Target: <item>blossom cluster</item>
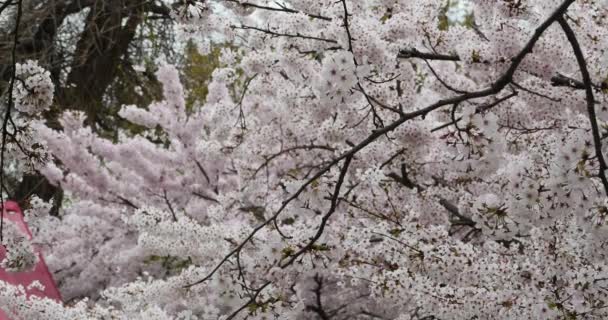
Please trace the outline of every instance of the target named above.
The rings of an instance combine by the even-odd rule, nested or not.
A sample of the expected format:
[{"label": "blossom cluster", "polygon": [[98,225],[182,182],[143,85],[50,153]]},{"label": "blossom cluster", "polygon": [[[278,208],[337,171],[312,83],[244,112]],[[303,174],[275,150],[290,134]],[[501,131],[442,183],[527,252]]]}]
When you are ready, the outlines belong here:
[{"label": "blossom cluster", "polygon": [[53,101],[54,85],[50,76],[50,72],[39,66],[37,61],[29,60],[24,63],[17,63],[15,73],[15,83],[13,91],[14,101],[15,108],[19,111],[31,115],[39,113],[49,108]]},{"label": "blossom cluster", "polygon": [[[282,4],[266,1],[225,1],[205,8],[205,19],[186,23],[203,34],[217,33],[236,50],[222,49],[221,65],[214,70],[206,100],[187,109],[177,67],[160,64],[156,76],[163,86],[163,99],[146,107],[124,106],[119,115],[142,128],[141,132],[121,131],[115,140],[105,139],[84,124],[83,114],[67,111],[61,118],[62,132],[51,129],[40,121],[32,124],[37,138],[55,160],[37,168],[51,181],[65,190],[70,200],[59,217],[42,216],[37,224],[37,240],[47,244],[48,262],[67,300],[87,299],[73,306],[43,305],[38,301],[25,302],[31,309],[17,312],[17,318],[32,318],[62,312],[75,319],[291,319],[601,319],[607,318],[608,180],[606,176],[606,91],[601,89],[608,73],[604,60],[608,31],[603,4],[597,1],[457,1],[446,7],[445,1],[374,0],[370,1],[300,0]],[[0,298],[17,306],[18,289],[5,287]]]}]

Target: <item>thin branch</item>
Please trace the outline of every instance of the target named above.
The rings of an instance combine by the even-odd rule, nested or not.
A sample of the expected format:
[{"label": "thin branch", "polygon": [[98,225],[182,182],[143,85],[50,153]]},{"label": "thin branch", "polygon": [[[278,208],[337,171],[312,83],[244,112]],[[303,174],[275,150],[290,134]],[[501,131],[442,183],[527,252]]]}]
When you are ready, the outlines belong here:
[{"label": "thin branch", "polygon": [[300,256],[310,250],[322,235],[330,217],[331,217],[336,210],[338,205],[340,191],[353,156],[350,156],[345,159],[344,163],[334,189],[331,200],[331,204],[329,209],[326,214],[322,218],[320,226],[317,231],[315,235],[311,238],[307,245],[302,248],[291,256],[288,261],[281,265],[280,265],[282,269],[290,265]]},{"label": "thin branch", "polygon": [[468,92],[463,90],[457,89],[453,87],[444,81],[436,72],[427,59],[422,59],[435,77],[443,86],[449,90],[459,94],[465,94]]},{"label": "thin branch", "polygon": [[584,90],[585,88],[585,84],[579,80],[568,77],[559,73],[551,78],[551,82],[552,86],[559,86],[570,87],[574,89]]},{"label": "thin branch", "polygon": [[242,25],[240,26],[231,26],[232,29],[249,30],[259,31],[260,32],[271,35],[273,37],[299,38],[309,40],[313,40],[330,43],[334,44],[338,44],[338,41],[332,39],[328,39],[319,37],[304,35],[298,33],[294,34],[276,32],[269,29],[265,29],[253,26]]},{"label": "thin branch", "polygon": [[251,178],[254,178],[262,169],[270,164],[270,162],[282,155],[286,154],[290,152],[301,150],[313,150],[315,149],[320,150],[324,150],[329,151],[334,153],[335,149],[331,147],[323,145],[314,145],[310,144],[312,145],[307,145],[295,146],[283,149],[276,153],[265,158],[265,162],[255,169],[253,173]]},{"label": "thin branch", "polygon": [[421,52],[414,48],[410,48],[412,49],[401,50],[397,56],[399,59],[403,59],[418,58],[428,60],[433,60],[454,61],[460,61],[460,57],[457,55],[440,54],[436,53],[431,53]]},{"label": "thin branch", "polygon": [[559,15],[558,22],[566,35],[571,45],[580,69],[585,89],[587,104],[587,110],[590,120],[595,150],[599,165],[599,176],[604,188],[606,194],[608,195],[608,180],[605,172],[608,167],[602,152],[602,147],[599,128],[595,111],[595,100],[593,90],[593,86],[584,55],[574,32],[562,15]]},{"label": "thin branch", "polygon": [[210,196],[203,194],[199,192],[192,192],[192,194],[198,196],[198,197],[203,199],[206,200],[217,203],[220,203],[219,200],[216,199]]},{"label": "thin branch", "polygon": [[[345,30],[346,30],[348,42],[348,51],[352,53],[353,51],[353,44],[352,46],[353,39],[350,30],[348,17],[349,15],[347,7],[346,0],[341,0],[343,7],[344,13],[343,22]],[[355,59],[355,61],[355,66],[357,63]]]},{"label": "thin branch", "polygon": [[[557,87],[568,87],[579,90],[585,90],[585,85],[582,81],[568,77],[559,73],[551,78],[551,85]],[[608,85],[605,82],[600,85],[594,83],[593,86],[596,90],[604,90],[608,89]]]},{"label": "thin branch", "polygon": [[319,274],[315,274],[313,278],[315,282],[316,286],[313,290],[315,294],[315,301],[316,305],[307,305],[305,309],[313,311],[323,320],[330,320],[331,318],[325,310],[322,303],[323,278]]},{"label": "thin branch", "polygon": [[[503,97],[502,97],[491,103],[485,104],[476,108],[475,110],[475,114],[478,114],[488,110],[507,100],[512,98],[518,95],[518,91],[514,91],[510,94]],[[463,119],[460,117],[456,118],[456,119],[449,122],[443,124],[432,129],[431,132],[434,132],[456,124]]]},{"label": "thin branch", "polygon": [[178,221],[177,218],[176,214],[168,198],[166,190],[163,190],[163,197],[167,206],[169,209],[172,215],[173,221],[176,222]]},{"label": "thin branch", "polygon": [[539,97],[547,99],[553,102],[559,102],[562,100],[558,98],[554,98],[544,94],[534,91],[524,87],[521,85],[513,81],[511,83],[516,87],[521,90],[533,95],[535,95]]},{"label": "thin branch", "polygon": [[[449,201],[439,196],[436,196],[440,205],[444,207],[446,210],[459,219],[458,223],[464,225],[474,227],[476,223],[470,218],[465,216],[460,213],[457,206],[453,204]],[[395,181],[401,184],[410,189],[416,189],[420,192],[426,190],[426,188],[414,182],[408,177],[406,168],[405,164],[401,164],[401,175],[393,172],[389,173],[387,176],[391,178]]]},{"label": "thin branch", "polygon": [[205,178],[208,184],[209,182],[210,184],[210,180],[209,176],[206,171],[202,165],[198,160],[194,159],[194,161],[196,164],[198,168]]},{"label": "thin branch", "polygon": [[123,197],[119,196],[117,196],[118,199],[122,201],[122,203],[134,209],[139,209],[139,207],[127,199]]},{"label": "thin branch", "polygon": [[223,0],[226,2],[235,3],[243,7],[248,8],[253,8],[265,10],[270,11],[282,12],[287,13],[303,13],[309,17],[314,19],[318,19],[327,21],[331,21],[332,19],[326,16],[308,13],[285,7],[285,6],[276,7],[266,6],[258,4],[251,3],[246,1],[238,0]]},{"label": "thin branch", "polygon": [[262,286],[255,290],[254,289],[254,293],[252,296],[246,303],[236,310],[226,318],[226,320],[230,320],[235,318],[241,311],[247,308],[251,305],[257,303],[255,302],[257,298],[264,289],[271,284],[271,282],[267,282],[262,285]]},{"label": "thin branch", "polygon": [[256,78],[258,74],[257,73],[252,76],[246,79],[245,81],[243,90],[238,103],[237,105],[239,108],[239,118],[236,122],[240,122],[242,131],[246,129],[246,121],[244,112],[242,106],[243,101],[251,82]]}]

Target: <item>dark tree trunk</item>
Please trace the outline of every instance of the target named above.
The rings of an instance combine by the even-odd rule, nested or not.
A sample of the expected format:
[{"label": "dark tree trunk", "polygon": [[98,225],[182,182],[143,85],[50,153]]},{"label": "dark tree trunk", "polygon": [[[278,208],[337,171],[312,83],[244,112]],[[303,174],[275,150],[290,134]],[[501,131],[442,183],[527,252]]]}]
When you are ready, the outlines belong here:
[{"label": "dark tree trunk", "polygon": [[[136,33],[138,27],[142,22],[146,10],[168,15],[168,9],[151,5],[148,1],[136,0],[75,0],[69,3],[59,2],[49,9],[46,16],[42,19],[29,42],[24,41],[20,46],[20,51],[27,51],[27,56],[33,56],[51,67],[51,72],[56,85],[55,103],[52,109],[44,114],[49,126],[58,130],[61,129],[57,119],[64,110],[80,110],[86,114],[86,123],[96,131],[102,120],[103,108],[102,100],[105,92],[115,78],[123,57],[127,54],[128,48]],[[77,12],[88,6],[90,10],[86,18],[84,31],[80,34],[72,61],[71,70],[67,78],[67,87],[59,86],[59,76],[62,68],[53,62],[62,58],[54,49],[53,43],[55,40],[58,28],[69,14]],[[61,188],[50,184],[46,178],[38,173],[25,175],[17,187],[13,196],[22,206],[27,202],[30,196],[35,195],[46,201],[54,200],[52,214],[57,214],[63,197]]]}]

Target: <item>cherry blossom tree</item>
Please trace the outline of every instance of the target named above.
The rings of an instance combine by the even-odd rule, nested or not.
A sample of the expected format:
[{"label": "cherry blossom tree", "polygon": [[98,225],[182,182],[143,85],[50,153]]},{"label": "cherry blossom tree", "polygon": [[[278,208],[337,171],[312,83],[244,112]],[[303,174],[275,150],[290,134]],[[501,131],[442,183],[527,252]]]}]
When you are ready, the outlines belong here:
[{"label": "cherry blossom tree", "polygon": [[123,131],[116,141],[103,138],[86,125],[84,113],[66,111],[61,118],[61,131],[50,128],[33,112],[48,105],[51,90],[34,61],[19,67],[27,79],[14,88],[15,108],[28,116],[28,132],[22,132],[25,149],[35,143],[45,160],[35,164],[48,180],[64,189],[69,200],[58,217],[46,214],[50,205],[39,200],[26,214],[67,303],[61,305],[45,299],[25,299],[22,287],[0,286],[0,304],[17,319],[592,319],[608,318],[608,185],[606,160],[608,128],[608,8],[605,1],[581,0],[514,1],[301,0],[289,2],[220,0],[187,2],[172,15],[206,53],[212,48],[211,35],[225,43],[205,101],[188,109],[178,69],[161,62],[155,75],[163,86],[163,99],[144,108],[123,105],[120,116],[143,129],[137,132]]}]

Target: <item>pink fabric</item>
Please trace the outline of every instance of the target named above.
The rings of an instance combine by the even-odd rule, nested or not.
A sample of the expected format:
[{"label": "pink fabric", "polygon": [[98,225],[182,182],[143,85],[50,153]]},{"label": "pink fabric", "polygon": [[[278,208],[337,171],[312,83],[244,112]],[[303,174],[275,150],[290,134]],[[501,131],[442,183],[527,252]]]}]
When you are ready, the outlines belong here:
[{"label": "pink fabric", "polygon": [[[54,282],[41,253],[40,248],[34,247],[39,256],[39,261],[33,270],[24,272],[8,272],[0,267],[0,280],[15,285],[20,285],[26,288],[26,294],[29,297],[33,295],[40,297],[46,297],[61,302],[61,296]],[[30,239],[32,239],[32,235],[24,221],[24,217],[17,203],[13,201],[5,201],[4,223],[11,222],[16,224],[19,229]],[[28,286],[37,279],[44,287],[44,291],[36,288],[27,289]],[[0,262],[5,258],[6,251],[4,246],[0,245]],[[2,310],[0,310],[0,320],[10,320]]]}]

